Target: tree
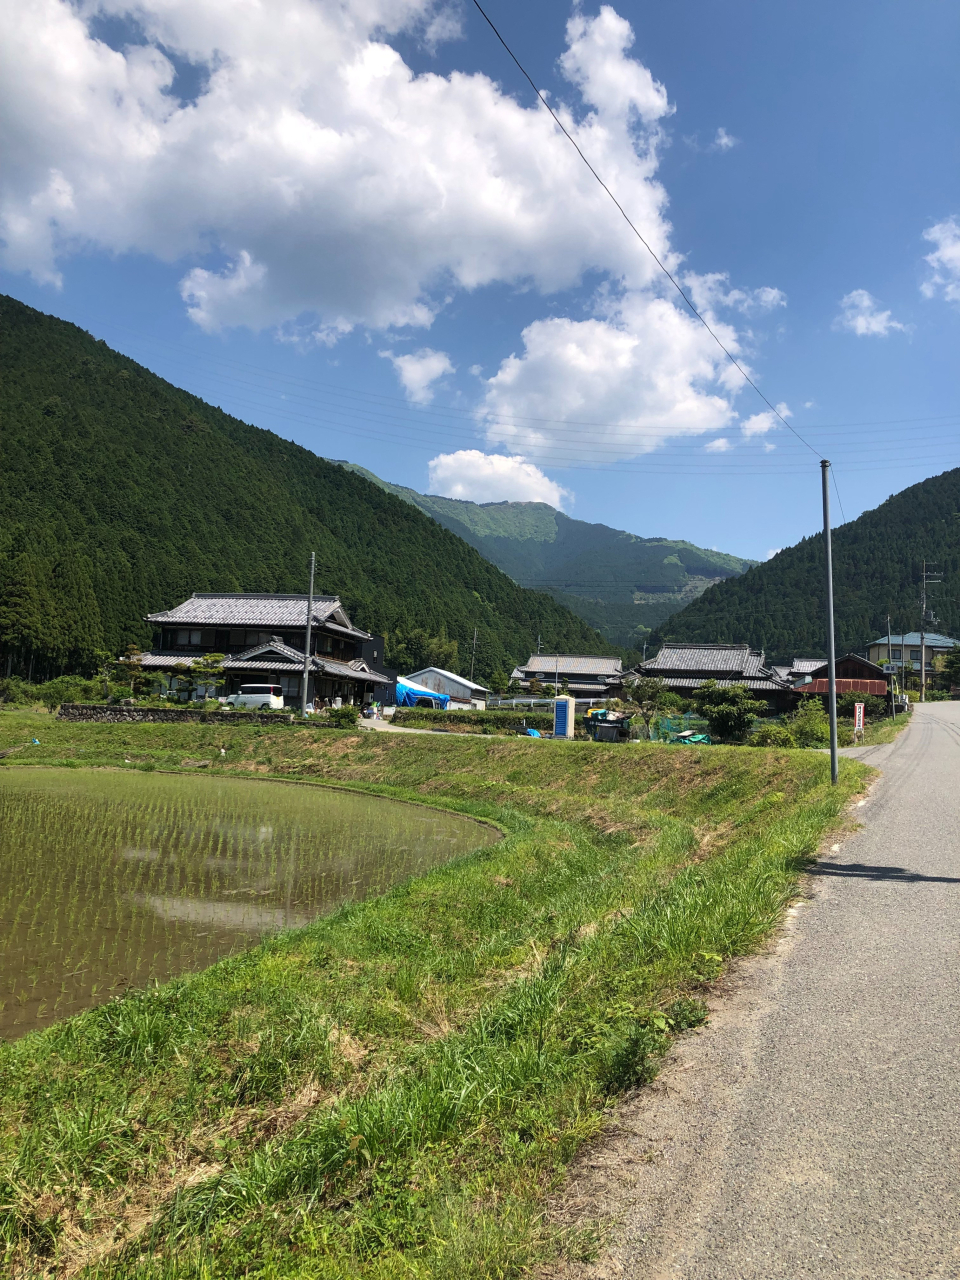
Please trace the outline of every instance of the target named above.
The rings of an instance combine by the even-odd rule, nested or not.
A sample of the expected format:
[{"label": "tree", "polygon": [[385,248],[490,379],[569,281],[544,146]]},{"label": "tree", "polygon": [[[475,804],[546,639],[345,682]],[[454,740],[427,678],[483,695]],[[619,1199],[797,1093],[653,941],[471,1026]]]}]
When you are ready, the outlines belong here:
[{"label": "tree", "polygon": [[570,692],[569,685],[569,681],[565,675],[561,680],[560,690],[561,696],[569,696]]},{"label": "tree", "polygon": [[496,694],[501,695],[507,690],[509,682],[508,676],[501,668],[497,668],[489,678],[489,688]]},{"label": "tree", "polygon": [[116,673],[117,680],[129,682],[131,697],[139,697],[150,682],[150,678],[144,674],[142,662],[143,655],[140,649],[132,644],[127,646],[126,652],[117,664]]},{"label": "tree", "polygon": [[543,685],[535,675],[529,682],[528,687],[528,692],[531,697],[542,697],[544,692]]},{"label": "tree", "polygon": [[943,677],[946,688],[960,687],[960,645],[956,645],[944,656],[943,667]]},{"label": "tree", "polygon": [[507,696],[515,698],[522,696],[523,691],[521,682],[517,679],[511,679],[506,690]]},{"label": "tree", "polygon": [[210,696],[211,689],[215,698],[217,690],[224,684],[224,671],[223,664],[225,655],[221,653],[210,653],[194,659],[189,670],[193,696],[197,696],[202,688],[205,692],[205,696]]},{"label": "tree", "polygon": [[670,696],[661,678],[644,676],[624,684],[624,694],[637,706],[639,714],[645,726],[645,735],[649,740],[652,721],[665,707],[665,699]]},{"label": "tree", "polygon": [[694,701],[698,711],[708,723],[711,735],[723,741],[742,741],[752,729],[754,719],[766,709],[766,702],[752,698],[745,685],[719,686],[715,680],[704,681],[696,692]]}]

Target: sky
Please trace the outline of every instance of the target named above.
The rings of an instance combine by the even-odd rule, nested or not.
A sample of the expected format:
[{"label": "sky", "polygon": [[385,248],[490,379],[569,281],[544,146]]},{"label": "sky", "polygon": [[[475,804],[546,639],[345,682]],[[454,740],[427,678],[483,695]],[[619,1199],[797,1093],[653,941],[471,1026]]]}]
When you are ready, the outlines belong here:
[{"label": "sky", "polygon": [[[820,527],[820,457],[833,462],[835,524],[960,461],[957,347],[960,336],[960,8],[942,1],[846,0],[846,4],[620,0],[613,5],[486,1],[484,9],[647,244],[643,244],[538,99],[473,3],[439,0],[21,0],[0,10],[0,94],[5,160],[0,176],[0,291],[78,324],[153,370],[246,421],[415,489],[478,501],[543,500],[583,519],[762,559]],[[653,253],[708,323],[695,318]]]}]

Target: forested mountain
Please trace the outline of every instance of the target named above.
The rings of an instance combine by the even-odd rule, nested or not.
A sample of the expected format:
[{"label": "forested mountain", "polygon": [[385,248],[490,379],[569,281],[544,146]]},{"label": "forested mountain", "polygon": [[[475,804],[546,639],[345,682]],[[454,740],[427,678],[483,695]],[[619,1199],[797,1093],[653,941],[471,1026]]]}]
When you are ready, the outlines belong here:
[{"label": "forested mountain", "polygon": [[129,643],[148,644],[152,635],[142,616],[172,606],[194,591],[306,591],[308,552],[317,550],[317,591],[339,594],[358,626],[387,634],[394,649],[422,650],[426,636],[457,640],[463,660],[478,627],[476,670],[481,679],[528,656],[541,633],[545,649],[563,652],[614,652],[586,623],[543,593],[522,589],[465,542],[405,501],[286,440],[228,415],[158,377],[75,326],[3,297],[0,301],[0,414],[0,676],[9,668],[38,675],[87,663],[95,649],[119,652]]},{"label": "forested mountain", "polygon": [[364,469],[344,461],[343,465],[423,510],[477,549],[521,585],[546,591],[619,645],[639,646],[651,629],[712,583],[739,574],[756,562],[697,547],[685,541],[641,537],[606,526],[574,519],[541,502],[505,502],[481,504],[420,493],[412,489],[385,482]]},{"label": "forested mountain", "polygon": [[[960,629],[960,469],[953,469],[912,486],[833,532],[836,640],[839,653],[860,649],[870,640],[886,633],[888,612],[894,633],[920,629],[920,573],[924,558],[941,569],[942,585],[930,589],[928,601],[939,631],[955,637]],[[764,648],[770,661],[787,661],[796,656],[825,656],[825,602],[823,538],[819,533],[782,552],[738,578],[718,584],[668,620],[661,629],[663,638],[685,641],[747,642]]]}]

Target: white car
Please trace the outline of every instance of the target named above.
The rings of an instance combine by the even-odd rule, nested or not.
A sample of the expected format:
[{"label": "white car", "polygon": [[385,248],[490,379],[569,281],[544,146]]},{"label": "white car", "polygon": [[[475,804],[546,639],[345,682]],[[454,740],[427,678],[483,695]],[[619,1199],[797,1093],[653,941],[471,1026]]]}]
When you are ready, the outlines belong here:
[{"label": "white car", "polygon": [[281,686],[277,685],[261,685],[247,684],[241,686],[238,693],[228,696],[224,702],[227,707],[240,710],[283,710],[284,702]]}]

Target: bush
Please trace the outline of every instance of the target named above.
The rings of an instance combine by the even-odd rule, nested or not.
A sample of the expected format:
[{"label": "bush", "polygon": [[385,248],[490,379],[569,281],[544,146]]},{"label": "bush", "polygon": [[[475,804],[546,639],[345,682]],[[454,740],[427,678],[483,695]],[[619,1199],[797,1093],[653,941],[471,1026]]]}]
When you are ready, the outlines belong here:
[{"label": "bush", "polygon": [[[509,710],[493,709],[489,710],[447,711],[418,707],[401,707],[396,710],[391,723],[407,727],[430,728],[443,728],[453,732],[506,733],[527,727],[536,729],[543,733],[552,733],[554,720],[552,710],[530,710],[522,707]],[[575,716],[575,731],[578,737],[585,736],[583,716]]]},{"label": "bush", "polygon": [[747,688],[743,685],[719,686],[715,680],[709,680],[704,682],[696,692],[695,699],[697,710],[709,725],[711,737],[724,741],[742,741],[751,730],[755,718],[768,709],[764,701],[752,698]]},{"label": "bush", "polygon": [[889,702],[881,697],[851,691],[843,694],[837,700],[837,711],[839,716],[853,720],[855,713],[855,703],[863,702],[865,719],[872,720],[881,719],[889,713]]},{"label": "bush", "polygon": [[830,736],[828,716],[819,697],[815,695],[808,695],[801,700],[801,704],[795,712],[785,719],[784,723],[798,747],[817,747],[829,745]]},{"label": "bush", "polygon": [[749,745],[759,747],[770,747],[793,748],[797,746],[797,742],[788,728],[781,724],[767,723],[761,725],[749,739]]},{"label": "bush", "polygon": [[341,729],[347,729],[356,728],[359,722],[359,710],[358,706],[345,705],[338,708],[334,707],[329,710],[325,719],[320,722],[323,727],[329,727]]},{"label": "bush", "polygon": [[16,705],[31,704],[35,700],[34,693],[34,687],[21,677],[12,676],[10,677],[0,678],[0,703],[8,703]]},{"label": "bush", "polygon": [[950,693],[945,690],[928,688],[925,693],[925,697],[926,701],[943,701],[950,700]]}]

